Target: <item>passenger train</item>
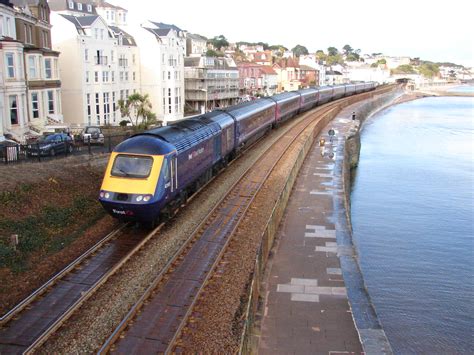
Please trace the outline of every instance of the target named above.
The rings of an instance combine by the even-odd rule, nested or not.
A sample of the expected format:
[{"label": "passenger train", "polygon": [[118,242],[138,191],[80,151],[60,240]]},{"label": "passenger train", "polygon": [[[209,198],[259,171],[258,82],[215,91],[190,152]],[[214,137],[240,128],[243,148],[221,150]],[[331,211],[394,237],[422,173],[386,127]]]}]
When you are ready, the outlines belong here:
[{"label": "passenger train", "polygon": [[186,202],[188,196],[197,190],[236,156],[243,147],[263,136],[267,131],[300,113],[333,100],[375,89],[376,84],[371,82],[303,89],[299,91],[287,92],[221,109],[133,135],[118,145],[111,154],[100,191],[99,201],[112,216],[125,221],[134,221],[154,224],[162,216],[169,217],[177,207]]}]

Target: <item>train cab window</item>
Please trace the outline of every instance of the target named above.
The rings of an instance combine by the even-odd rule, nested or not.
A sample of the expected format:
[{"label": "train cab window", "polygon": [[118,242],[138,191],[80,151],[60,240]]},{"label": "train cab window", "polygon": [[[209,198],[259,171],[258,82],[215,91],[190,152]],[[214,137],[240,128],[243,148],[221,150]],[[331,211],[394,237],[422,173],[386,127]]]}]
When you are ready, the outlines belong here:
[{"label": "train cab window", "polygon": [[170,171],[168,161],[167,159],[164,159],[162,168],[162,172],[164,179],[165,183],[169,182],[170,180]]},{"label": "train cab window", "polygon": [[150,174],[153,161],[151,157],[138,156],[124,155],[118,155],[115,159],[111,172],[112,176],[124,177],[141,178],[147,178]]}]

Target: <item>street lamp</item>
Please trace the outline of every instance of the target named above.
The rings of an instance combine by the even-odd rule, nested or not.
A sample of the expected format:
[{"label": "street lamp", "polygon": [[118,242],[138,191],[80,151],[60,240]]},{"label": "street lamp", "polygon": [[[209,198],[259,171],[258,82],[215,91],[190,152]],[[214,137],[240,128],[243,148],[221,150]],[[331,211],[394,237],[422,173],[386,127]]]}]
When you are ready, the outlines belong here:
[{"label": "street lamp", "polygon": [[205,92],[205,103],[204,110],[201,109],[201,112],[202,114],[207,112],[207,105],[208,97],[208,93],[207,89],[199,89],[199,91]]}]

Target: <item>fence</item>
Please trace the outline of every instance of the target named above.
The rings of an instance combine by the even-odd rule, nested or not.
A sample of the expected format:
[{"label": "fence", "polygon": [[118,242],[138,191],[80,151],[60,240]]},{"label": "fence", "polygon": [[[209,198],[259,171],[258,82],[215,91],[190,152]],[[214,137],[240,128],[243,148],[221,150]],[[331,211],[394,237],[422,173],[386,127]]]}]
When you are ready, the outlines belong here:
[{"label": "fence", "polygon": [[11,144],[4,146],[0,146],[0,163],[8,164],[12,164],[24,162],[38,162],[49,161],[58,157],[77,155],[77,156],[91,154],[110,153],[117,145],[130,136],[130,133],[119,135],[109,135],[104,137],[104,143],[96,143],[88,137],[85,141],[79,140],[48,142],[37,141],[24,144]]}]

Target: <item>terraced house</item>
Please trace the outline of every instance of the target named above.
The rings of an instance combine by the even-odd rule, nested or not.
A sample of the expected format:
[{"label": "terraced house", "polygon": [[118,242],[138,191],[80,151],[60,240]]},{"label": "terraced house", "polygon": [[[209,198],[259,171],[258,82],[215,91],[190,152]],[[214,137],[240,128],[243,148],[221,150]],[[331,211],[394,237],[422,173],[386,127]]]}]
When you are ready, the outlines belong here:
[{"label": "terraced house", "polygon": [[73,128],[89,125],[118,125],[122,118],[118,105],[119,99],[125,99],[132,94],[140,91],[140,65],[139,52],[134,39],[123,28],[127,22],[126,10],[101,1],[95,1],[51,0],[50,4],[52,9],[53,37],[54,48],[62,53],[59,63],[64,90],[63,99],[63,105],[65,121]]},{"label": "terraced house", "polygon": [[11,0],[1,2],[0,24],[2,60],[3,64],[0,101],[1,111],[1,127],[0,134],[8,134],[19,140],[40,134],[46,129],[50,129],[55,126],[62,126],[63,122],[61,103],[61,84],[58,69],[58,61],[59,53],[51,49],[51,37],[50,10],[46,0]]}]

